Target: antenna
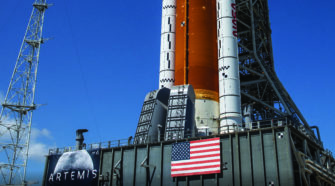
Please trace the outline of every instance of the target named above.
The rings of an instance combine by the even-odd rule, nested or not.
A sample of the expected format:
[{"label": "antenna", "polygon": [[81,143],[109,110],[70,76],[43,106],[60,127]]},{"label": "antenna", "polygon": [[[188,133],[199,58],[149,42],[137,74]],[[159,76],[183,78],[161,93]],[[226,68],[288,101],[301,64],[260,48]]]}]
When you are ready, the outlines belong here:
[{"label": "antenna", "polygon": [[28,157],[32,118],[32,114],[36,107],[34,102],[36,82],[39,61],[40,45],[43,43],[42,32],[45,10],[49,7],[45,0],[35,0],[29,22],[25,34],[11,79],[2,107],[0,115],[0,135],[1,139],[0,144],[0,185],[15,185],[26,184],[26,170]]}]

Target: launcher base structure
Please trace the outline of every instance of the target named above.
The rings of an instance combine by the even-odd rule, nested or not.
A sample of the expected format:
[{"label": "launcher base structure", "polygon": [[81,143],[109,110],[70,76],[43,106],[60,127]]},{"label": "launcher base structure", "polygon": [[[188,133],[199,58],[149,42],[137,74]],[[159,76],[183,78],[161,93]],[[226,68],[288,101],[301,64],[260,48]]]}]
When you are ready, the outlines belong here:
[{"label": "launcher base structure", "polygon": [[[259,123],[254,123],[255,128],[247,132],[240,132],[227,134],[217,135],[220,139],[221,153],[221,173],[196,176],[171,177],[171,157],[172,145],[177,141],[167,141],[156,143],[102,149],[99,185],[193,185],[205,186],[220,185],[244,186],[261,185],[280,185],[285,186],[308,185],[334,185],[335,181],[335,169],[334,165],[335,161],[330,152],[323,149],[321,144],[316,143],[308,138],[295,127],[284,119],[280,119]],[[178,140],[178,142],[198,140],[207,138],[190,138],[188,139]],[[256,128],[261,125],[265,128]]]},{"label": "launcher base structure", "polygon": [[[126,186],[139,185],[153,185],[157,186],[174,185],[197,185],[202,186],[223,185],[242,186],[265,185],[280,185],[284,186],[309,185],[334,185],[335,181],[335,161],[331,153],[323,148],[321,144],[314,141],[301,132],[298,126],[293,125],[288,119],[282,118],[283,119],[265,121],[252,123],[252,129],[248,131],[216,135],[212,136],[200,137],[133,145],[127,140],[111,141],[104,143],[93,144],[87,146],[87,151],[99,149],[100,153],[99,172],[98,182],[93,185],[106,186],[115,186],[122,185]],[[172,146],[177,142],[181,142],[212,138],[220,137],[220,152],[221,166],[220,173],[192,176],[171,177],[171,162]],[[65,148],[63,149],[51,149],[47,157],[43,183],[48,186],[51,183],[50,176],[54,171],[49,168],[55,163],[52,158],[70,152],[76,148]]]}]

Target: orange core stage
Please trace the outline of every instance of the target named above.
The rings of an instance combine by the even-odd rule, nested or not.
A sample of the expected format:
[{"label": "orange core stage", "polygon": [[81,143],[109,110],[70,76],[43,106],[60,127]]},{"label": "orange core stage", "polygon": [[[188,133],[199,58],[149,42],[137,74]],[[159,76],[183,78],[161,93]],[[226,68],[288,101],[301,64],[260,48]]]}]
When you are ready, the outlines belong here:
[{"label": "orange core stage", "polygon": [[219,101],[218,87],[218,74],[217,43],[216,8],[216,0],[177,0],[176,19],[176,40],[175,63],[175,85],[191,84],[194,88],[197,99],[208,99],[216,101]]}]

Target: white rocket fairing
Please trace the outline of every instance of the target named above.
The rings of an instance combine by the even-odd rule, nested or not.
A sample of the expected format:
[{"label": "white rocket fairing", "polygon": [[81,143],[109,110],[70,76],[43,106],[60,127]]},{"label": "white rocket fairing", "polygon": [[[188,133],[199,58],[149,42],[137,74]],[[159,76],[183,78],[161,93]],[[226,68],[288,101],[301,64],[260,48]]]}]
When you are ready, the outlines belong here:
[{"label": "white rocket fairing", "polygon": [[237,34],[237,30],[236,7],[235,0],[217,0],[217,15],[218,43],[218,52],[219,74],[219,91],[220,113],[220,128],[221,133],[226,133],[233,132],[237,130],[241,129],[242,120],[241,111],[240,83],[239,74],[238,49]]},{"label": "white rocket fairing", "polygon": [[159,87],[160,88],[165,87],[170,88],[174,85],[175,77],[174,78],[175,66],[175,45],[176,15],[176,0],[163,0],[162,5],[162,15],[161,36],[161,40],[160,63]]}]

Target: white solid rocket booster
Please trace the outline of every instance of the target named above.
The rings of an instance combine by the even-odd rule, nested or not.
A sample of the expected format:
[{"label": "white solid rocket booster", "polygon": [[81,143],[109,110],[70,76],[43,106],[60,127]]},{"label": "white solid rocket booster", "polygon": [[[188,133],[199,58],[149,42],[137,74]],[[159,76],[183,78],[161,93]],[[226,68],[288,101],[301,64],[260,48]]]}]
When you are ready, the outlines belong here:
[{"label": "white solid rocket booster", "polygon": [[240,81],[239,76],[238,45],[237,38],[237,28],[236,7],[235,0],[217,0],[217,13],[218,43],[218,53],[219,75],[219,91],[220,113],[220,133],[227,133],[242,129],[241,128],[242,121],[241,110]]},{"label": "white solid rocket booster", "polygon": [[162,15],[161,36],[161,40],[160,63],[159,87],[160,88],[165,87],[170,88],[174,85],[175,77],[174,78],[175,66],[175,43],[176,9],[176,0],[163,0],[162,3]]}]

